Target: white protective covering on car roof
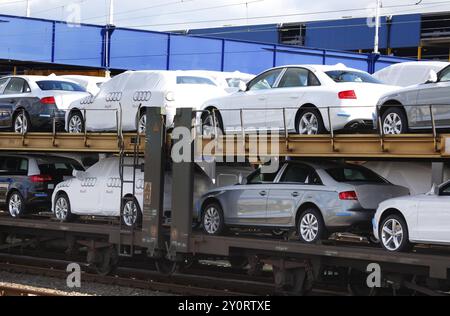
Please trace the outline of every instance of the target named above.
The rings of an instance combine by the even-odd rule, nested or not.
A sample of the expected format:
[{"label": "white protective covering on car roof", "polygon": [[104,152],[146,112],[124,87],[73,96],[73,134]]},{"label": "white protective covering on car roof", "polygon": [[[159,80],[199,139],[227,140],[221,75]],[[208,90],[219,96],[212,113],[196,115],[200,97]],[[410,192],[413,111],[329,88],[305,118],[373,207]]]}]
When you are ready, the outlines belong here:
[{"label": "white protective covering on car roof", "polygon": [[387,84],[392,85],[404,87],[415,85],[423,83],[427,81],[431,70],[438,72],[450,64],[449,62],[429,61],[420,61],[416,62],[407,62],[395,64],[382,69],[372,75],[375,77],[375,78]]},{"label": "white protective covering on car roof", "polygon": [[[373,162],[367,162],[363,165],[377,173],[392,183],[398,185],[404,186],[410,189],[412,195],[423,194],[429,192],[432,185],[432,164],[425,162]],[[450,168],[446,167],[444,169],[444,182],[450,178]]]}]

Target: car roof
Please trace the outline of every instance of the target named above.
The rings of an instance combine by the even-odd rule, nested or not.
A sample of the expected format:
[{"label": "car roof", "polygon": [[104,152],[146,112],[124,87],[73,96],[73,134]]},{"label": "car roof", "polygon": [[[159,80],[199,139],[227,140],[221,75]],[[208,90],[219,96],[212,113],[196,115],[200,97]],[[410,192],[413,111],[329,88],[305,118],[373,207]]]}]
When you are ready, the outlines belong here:
[{"label": "car roof", "polygon": [[306,68],[315,71],[321,71],[323,72],[337,70],[343,70],[360,72],[364,73],[364,71],[358,69],[352,68],[350,68],[345,65],[341,63],[333,65],[308,64],[298,64],[286,65],[273,68],[273,69],[288,68],[297,67]]},{"label": "car roof", "polygon": [[339,167],[351,166],[355,166],[354,164],[344,163],[345,162],[332,161],[328,161],[320,160],[316,161],[302,160],[289,160],[285,163],[292,164],[299,163],[307,165],[317,170],[320,169],[327,169]]},{"label": "car roof", "polygon": [[74,81],[67,79],[55,76],[47,76],[27,75],[7,75],[9,76],[4,76],[1,78],[21,78],[26,80],[37,81],[61,81],[75,83]]}]

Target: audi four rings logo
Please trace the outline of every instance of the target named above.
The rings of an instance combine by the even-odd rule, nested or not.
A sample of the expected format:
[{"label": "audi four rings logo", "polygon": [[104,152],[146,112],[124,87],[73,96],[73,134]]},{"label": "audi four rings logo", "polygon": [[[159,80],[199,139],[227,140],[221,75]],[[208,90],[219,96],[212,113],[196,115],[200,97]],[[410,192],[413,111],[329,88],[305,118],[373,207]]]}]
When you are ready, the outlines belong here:
[{"label": "audi four rings logo", "polygon": [[149,101],[151,99],[152,93],[149,91],[138,91],[134,94],[133,99],[133,100],[137,102],[138,101]]},{"label": "audi four rings logo", "polygon": [[85,98],[80,101],[80,103],[84,105],[85,104],[92,104],[94,102],[94,98],[96,97],[93,96],[89,96]]},{"label": "audi four rings logo", "polygon": [[106,100],[108,102],[113,102],[120,101],[122,97],[122,93],[120,92],[113,92],[108,94],[107,93]]}]

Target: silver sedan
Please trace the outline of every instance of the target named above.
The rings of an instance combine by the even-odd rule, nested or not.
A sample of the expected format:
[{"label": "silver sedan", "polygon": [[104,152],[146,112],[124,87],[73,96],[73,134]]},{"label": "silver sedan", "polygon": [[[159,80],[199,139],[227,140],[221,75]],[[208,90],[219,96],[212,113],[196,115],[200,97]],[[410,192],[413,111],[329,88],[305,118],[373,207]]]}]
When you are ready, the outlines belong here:
[{"label": "silver sedan", "polygon": [[288,161],[282,166],[278,172],[271,174],[265,174],[258,170],[253,173],[241,184],[218,188],[208,192],[197,202],[197,211],[205,233],[212,235],[221,235],[228,226],[239,227],[247,227],[286,231],[297,230],[300,241],[307,243],[313,243],[319,240],[328,238],[330,233],[340,231],[352,231],[363,228],[369,233],[371,220],[380,202],[395,197],[409,195],[409,190],[404,187],[393,185],[369,169],[357,165],[329,162],[310,162]]}]

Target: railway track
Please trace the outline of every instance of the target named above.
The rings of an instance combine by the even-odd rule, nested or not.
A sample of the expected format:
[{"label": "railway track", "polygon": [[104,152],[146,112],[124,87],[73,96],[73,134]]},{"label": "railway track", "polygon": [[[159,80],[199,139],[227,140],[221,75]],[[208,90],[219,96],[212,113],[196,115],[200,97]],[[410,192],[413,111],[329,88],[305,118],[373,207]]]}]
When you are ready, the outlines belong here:
[{"label": "railway track", "polygon": [[56,292],[45,289],[32,288],[20,286],[12,286],[0,285],[0,296],[59,296]]},{"label": "railway track", "polygon": [[[203,270],[198,267],[193,268],[192,271],[176,273],[170,276],[163,275],[155,271],[130,267],[118,267],[113,275],[103,276],[85,271],[90,269],[86,264],[80,264],[82,268],[81,280],[84,282],[146,290],[168,294],[192,296],[233,296],[237,297],[254,296],[268,296],[277,294],[272,279],[268,274],[261,276],[248,276],[244,272],[220,267],[215,269],[210,266]],[[0,271],[49,277],[65,280],[68,275],[66,268],[70,262],[64,260],[48,259],[0,253]],[[324,286],[320,286],[312,291],[309,295],[326,296],[349,296],[347,289]],[[35,292],[29,295],[41,295],[50,296],[44,292]],[[22,296],[19,290],[16,295]]]},{"label": "railway track", "polygon": [[[153,271],[131,268],[118,268],[112,276],[102,276],[92,273],[86,272],[82,272],[81,277],[82,282],[96,283],[115,286],[126,287],[179,295],[206,296],[239,296],[262,295],[270,295],[274,293],[274,288],[272,284],[268,282],[259,282],[242,279],[242,275],[234,279],[226,279],[215,276],[193,274],[177,273],[170,276],[165,276]],[[0,270],[15,273],[19,273],[51,277],[61,279],[66,279],[68,275],[66,268],[70,262],[61,260],[45,259],[5,254],[0,254]],[[84,264],[84,268],[90,268]]]}]

